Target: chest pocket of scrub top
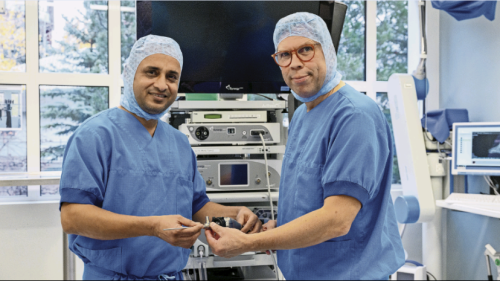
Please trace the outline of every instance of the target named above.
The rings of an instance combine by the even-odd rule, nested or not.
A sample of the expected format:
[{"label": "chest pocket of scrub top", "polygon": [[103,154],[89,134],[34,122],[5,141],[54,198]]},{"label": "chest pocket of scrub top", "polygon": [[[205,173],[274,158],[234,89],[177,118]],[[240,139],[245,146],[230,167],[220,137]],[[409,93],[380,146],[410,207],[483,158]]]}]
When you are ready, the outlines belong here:
[{"label": "chest pocket of scrub top", "polygon": [[192,216],[193,190],[193,182],[185,179],[180,176],[177,181],[177,185],[176,187],[177,191],[176,210],[178,214],[188,219],[192,220]]},{"label": "chest pocket of scrub top", "polygon": [[320,208],[323,206],[323,189],[321,183],[322,172],[323,168],[322,165],[310,163],[306,163],[302,161],[298,161],[296,168],[296,175],[295,186],[296,186],[294,202],[296,215],[298,217]]}]

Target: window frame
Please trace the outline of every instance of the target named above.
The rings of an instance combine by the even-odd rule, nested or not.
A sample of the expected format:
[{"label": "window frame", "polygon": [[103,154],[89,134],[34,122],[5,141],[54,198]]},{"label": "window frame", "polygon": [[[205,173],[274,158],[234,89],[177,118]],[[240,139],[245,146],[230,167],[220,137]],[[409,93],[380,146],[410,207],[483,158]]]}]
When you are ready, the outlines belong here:
[{"label": "window frame", "polygon": [[[55,172],[41,172],[40,155],[40,86],[46,85],[61,86],[90,86],[109,87],[109,108],[115,107],[119,105],[121,89],[123,85],[121,78],[121,32],[109,32],[111,30],[121,30],[121,9],[120,1],[108,1],[108,56],[109,69],[108,74],[93,74],[83,73],[79,74],[67,73],[39,73],[39,42],[38,1],[25,1],[26,53],[26,73],[2,72],[0,76],[0,85],[26,85],[26,97],[27,125],[28,129],[27,134],[27,175],[53,175]],[[51,202],[59,200],[59,195],[41,196],[41,185],[28,185],[28,197],[15,196],[0,198],[0,202],[27,202],[36,201]]]},{"label": "window frame", "polygon": [[[118,106],[120,99],[123,82],[121,78],[121,32],[109,32],[111,30],[121,30],[121,6],[120,1],[108,0],[108,47],[109,70],[108,74],[101,74],[39,73],[39,51],[38,38],[39,34],[38,13],[38,1],[25,1],[26,53],[26,73],[2,72],[0,76],[0,84],[7,85],[26,85],[27,126],[29,129],[27,133],[27,171],[29,175],[49,175],[55,172],[40,172],[40,94],[39,87],[43,85],[66,86],[92,86],[109,87],[109,108]],[[344,81],[359,91],[364,93],[375,101],[377,92],[388,92],[388,81],[377,81],[377,71],[376,67],[377,55],[377,29],[376,25],[377,1],[366,1],[365,10],[365,77],[366,81]],[[409,40],[408,49],[408,71],[412,72],[418,64],[419,52],[419,35],[417,2],[408,0],[408,36]],[[439,108],[439,40],[433,43],[428,42],[428,74],[432,74],[434,78],[430,88],[430,102],[433,106],[427,106],[428,110]],[[0,198],[0,205],[11,202],[34,203],[53,202],[59,200],[59,195],[45,196],[40,195],[41,185],[28,185],[28,197],[19,197],[15,196]],[[428,4],[427,13],[427,25],[434,27],[427,30],[428,38],[439,38],[439,13],[431,9]]]}]

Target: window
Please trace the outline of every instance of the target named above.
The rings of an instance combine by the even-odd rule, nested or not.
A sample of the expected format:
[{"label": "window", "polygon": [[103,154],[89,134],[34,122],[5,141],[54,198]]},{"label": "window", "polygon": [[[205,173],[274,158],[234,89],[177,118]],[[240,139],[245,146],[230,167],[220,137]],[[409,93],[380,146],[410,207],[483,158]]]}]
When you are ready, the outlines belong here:
[{"label": "window", "polygon": [[41,159],[40,163],[41,171],[60,171],[62,167],[63,154],[68,140],[72,134],[78,127],[82,123],[90,117],[104,110],[108,109],[108,87],[78,87],[56,86],[40,86],[40,153]]},{"label": "window", "polygon": [[120,10],[121,10],[121,65],[121,71],[123,71],[123,65],[128,57],[133,45],[136,40],[136,24],[135,5],[135,1],[120,1],[121,6]]},{"label": "window", "polygon": [[23,85],[0,85],[0,174],[6,173],[27,172],[27,137],[26,114],[26,87]]},{"label": "window", "polygon": [[59,191],[59,185],[42,185],[40,191],[40,196],[53,196],[58,195]]},{"label": "window", "polygon": [[[378,94],[377,92],[377,100],[376,100],[380,108],[384,114],[389,124],[391,131],[391,135],[393,135],[393,130],[392,121],[390,113],[390,108],[389,104],[388,95],[386,92],[382,93],[383,92],[379,92]],[[393,145],[394,152],[393,163],[393,174],[392,183],[395,184],[401,184],[401,180],[400,176],[397,156],[396,151],[395,142]]]},{"label": "window", "polygon": [[18,1],[5,1],[5,10],[3,14],[0,14],[0,72],[25,72],[26,68],[26,41],[25,18],[25,7],[24,2]]},{"label": "window", "polygon": [[[60,1],[56,0],[22,1],[6,0],[6,12],[0,15],[0,72],[0,102],[0,174],[49,172],[60,171],[63,153],[67,140],[78,126],[91,115],[119,104],[122,85],[120,81],[121,70],[117,64],[123,65],[136,38],[135,13],[135,1]],[[408,27],[409,1],[344,1],[349,6],[338,52],[338,70],[343,74],[343,80],[379,103],[386,116],[390,117],[386,101],[387,79],[394,72],[408,73],[408,67]],[[0,187],[0,196],[2,201],[53,200],[57,199],[58,185],[43,185],[39,187],[31,186]],[[39,56],[38,67],[33,68],[34,62],[28,59]],[[11,96],[19,92],[19,105]],[[2,100],[11,99],[9,110]],[[398,182],[399,175],[394,170],[394,183]],[[10,109],[10,123],[8,127],[7,113]],[[39,98],[39,103],[25,103]],[[38,24],[39,28],[34,30],[28,29]],[[19,107],[16,115],[13,109]],[[38,37],[38,40],[25,40]]]},{"label": "window", "polygon": [[338,63],[337,68],[342,75],[342,80],[357,81],[365,81],[365,34],[366,30],[365,25],[365,11],[366,1],[344,1],[344,3],[348,5],[345,21],[341,38],[339,45],[338,56]]},{"label": "window", "polygon": [[27,186],[0,186],[0,198],[3,197],[27,197],[28,195],[28,190]]},{"label": "window", "polygon": [[[68,139],[76,128],[87,118],[98,112],[118,105],[122,84],[120,82],[121,48],[125,59],[135,39],[135,1],[73,1],[41,0],[39,1],[5,1],[5,13],[0,14],[0,71],[8,72],[0,75],[0,176],[9,176],[13,174],[20,179],[24,177],[26,172],[34,174],[41,172],[42,177],[51,177],[61,170],[62,154]],[[15,202],[15,201],[58,200],[58,185],[30,186],[0,186],[0,201]],[[123,28],[123,44],[120,48],[120,35],[108,34],[109,30],[117,31]],[[109,46],[115,46],[116,50],[109,52]],[[39,100],[39,103],[27,102],[34,100]],[[39,29],[28,28],[38,25]],[[38,61],[29,59],[39,57]]]},{"label": "window", "polygon": [[392,73],[407,73],[408,69],[408,1],[381,1],[377,3],[377,81],[387,81]]},{"label": "window", "polygon": [[108,10],[107,1],[39,1],[39,32],[40,72],[94,73],[108,73]]}]

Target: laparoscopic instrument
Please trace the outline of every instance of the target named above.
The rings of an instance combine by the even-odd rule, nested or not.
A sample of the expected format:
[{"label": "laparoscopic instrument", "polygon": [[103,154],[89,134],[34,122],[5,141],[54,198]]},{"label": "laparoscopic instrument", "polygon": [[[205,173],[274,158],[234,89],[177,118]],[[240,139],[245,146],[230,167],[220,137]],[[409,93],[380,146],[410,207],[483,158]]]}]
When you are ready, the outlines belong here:
[{"label": "laparoscopic instrument", "polygon": [[[231,218],[227,217],[212,217],[212,222],[213,222],[223,227],[235,228],[236,229],[241,230],[242,226],[242,225],[235,220]],[[206,220],[203,226],[203,229],[211,229],[210,226],[210,221],[208,216],[206,216]],[[180,230],[190,228],[192,227],[181,226],[183,227],[173,228],[162,229],[165,231],[172,230]]]}]

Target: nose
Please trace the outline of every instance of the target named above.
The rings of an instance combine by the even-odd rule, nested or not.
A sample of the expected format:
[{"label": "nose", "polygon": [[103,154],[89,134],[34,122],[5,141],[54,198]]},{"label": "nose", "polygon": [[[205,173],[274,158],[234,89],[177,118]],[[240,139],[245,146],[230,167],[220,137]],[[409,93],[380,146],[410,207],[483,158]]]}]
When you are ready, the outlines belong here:
[{"label": "nose", "polygon": [[293,69],[299,69],[303,67],[304,65],[304,64],[299,58],[296,52],[293,52],[292,54],[290,67]]},{"label": "nose", "polygon": [[161,76],[155,81],[154,86],[159,92],[164,92],[168,89],[168,85],[167,80],[165,77],[161,77]]}]

